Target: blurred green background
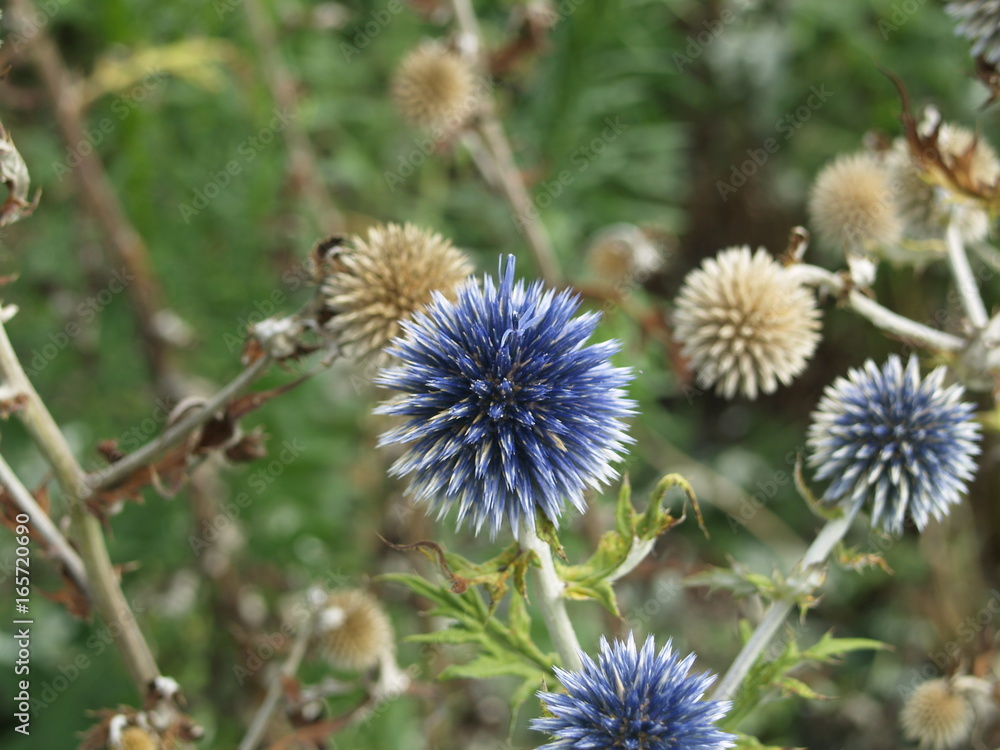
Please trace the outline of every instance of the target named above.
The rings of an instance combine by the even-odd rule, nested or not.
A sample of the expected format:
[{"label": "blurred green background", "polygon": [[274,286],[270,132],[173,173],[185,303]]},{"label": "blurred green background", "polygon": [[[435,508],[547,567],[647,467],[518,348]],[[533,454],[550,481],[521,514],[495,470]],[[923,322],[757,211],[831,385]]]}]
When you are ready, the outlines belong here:
[{"label": "blurred green background", "polygon": [[[131,448],[156,434],[164,419],[128,295],[117,294],[87,321],[79,306],[108,287],[120,265],[81,192],[71,147],[98,152],[126,215],[144,240],[179,342],[171,354],[184,392],[204,392],[236,375],[248,315],[294,310],[309,298],[300,264],[331,224],[314,219],[282,133],[260,149],[244,149],[275,118],[268,63],[241,1],[52,3],[34,38],[5,27],[1,113],[43,194],[36,214],[0,234],[0,274],[20,274],[3,296],[21,309],[7,329],[27,366],[41,354],[34,381],[88,469],[102,465],[95,445],[110,437]],[[628,310],[664,322],[685,273],[718,249],[737,243],[783,250],[790,227],[804,222],[807,188],[825,161],[859,147],[866,130],[899,135],[900,101],[880,66],[903,79],[917,107],[934,102],[949,119],[997,136],[995,110],[978,111],[987,94],[973,79],[967,50],[937,2],[683,2],[676,0],[568,0],[543,41],[496,75],[497,104],[532,192],[567,168],[574,178],[540,213],[572,282],[594,284],[583,253],[589,236],[611,223],[634,222],[664,242],[667,265],[630,293]],[[369,413],[380,396],[363,373],[339,363],[246,420],[265,429],[273,456],[261,462],[221,468],[219,484],[127,506],[109,522],[111,559],[129,566],[122,582],[165,672],[180,682],[211,748],[235,747],[266,685],[262,669],[240,684],[234,672],[281,623],[280,612],[313,581],[367,586],[377,574],[421,564],[386,547],[376,534],[401,543],[430,537],[482,559],[501,547],[436,524],[410,508],[385,472],[391,457],[373,448],[383,423]],[[847,368],[900,349],[857,317],[827,305],[822,348],[796,384],[751,403],[692,392],[675,372],[677,352],[623,311],[610,308],[598,336],[624,340],[620,361],[640,371],[632,391],[641,404],[627,467],[639,501],[664,471],[689,476],[703,503],[711,539],[689,521],[663,538],[652,558],[618,586],[625,624],[603,616],[595,603],[572,604],[585,648],[630,626],[699,653],[701,669],[724,670],[738,649],[737,618],[760,614],[753,603],[678,585],[683,576],[732,557],[763,573],[786,568],[819,527],[792,487],[788,455],[802,445],[810,412],[824,386]],[[265,2],[276,51],[293,78],[294,120],[312,143],[315,168],[351,232],[377,221],[411,221],[443,233],[473,255],[480,271],[493,271],[499,253],[515,252],[521,274],[532,276],[534,264],[503,200],[482,182],[467,152],[458,144],[439,149],[398,186],[386,180],[419,140],[390,105],[388,82],[398,61],[422,40],[453,33],[448,2]],[[834,570],[818,610],[796,631],[806,643],[826,630],[885,640],[894,651],[856,654],[839,667],[799,675],[834,701],[774,700],[744,727],[768,743],[823,748],[889,748],[901,745],[895,717],[901,697],[949,642],[971,659],[993,634],[990,622],[967,638],[961,624],[987,606],[999,572],[996,442],[989,439],[971,500],[928,534],[892,541],[858,531],[849,541],[864,551],[882,551],[894,572]],[[93,720],[86,711],[137,702],[117,654],[93,638],[101,626],[79,622],[37,593],[58,583],[36,552],[32,676],[35,694],[65,686],[34,720],[29,741],[12,731],[13,644],[0,640],[0,744],[11,749],[70,747]],[[400,664],[416,664],[427,687],[334,736],[337,748],[529,748],[542,743],[525,728],[539,706],[531,699],[511,722],[504,681],[436,684],[434,674],[460,651],[437,655],[401,643]],[[86,111],[87,144],[65,144],[30,50],[45,35],[93,99]],[[880,274],[877,295],[888,306],[924,321],[942,307],[948,281],[942,269],[886,269]],[[505,50],[545,2],[475,2],[488,45]],[[3,425],[3,453],[32,487],[47,477],[46,468],[15,420]],[[580,558],[609,522],[614,488],[568,524],[571,553]],[[376,583],[400,637],[431,627],[406,591]],[[192,545],[226,502],[243,491],[252,497],[206,559]],[[721,197],[717,185],[769,137],[781,146],[736,193]],[[581,171],[573,157],[600,135],[610,117],[628,127]],[[815,86],[832,93],[807,119],[795,114]],[[219,195],[194,213],[183,210],[214,182]],[[287,440],[303,448],[286,464],[270,463]],[[0,533],[0,563],[12,558],[12,536]],[[12,577],[3,567],[1,600],[12,602]],[[234,158],[241,168],[224,186],[218,174]],[[306,661],[304,678],[323,678],[322,662]],[[67,666],[81,653],[92,664],[75,676]],[[289,375],[274,371],[260,387],[287,382]],[[62,343],[59,334],[75,321],[81,332]],[[767,501],[755,511],[752,492]]]}]

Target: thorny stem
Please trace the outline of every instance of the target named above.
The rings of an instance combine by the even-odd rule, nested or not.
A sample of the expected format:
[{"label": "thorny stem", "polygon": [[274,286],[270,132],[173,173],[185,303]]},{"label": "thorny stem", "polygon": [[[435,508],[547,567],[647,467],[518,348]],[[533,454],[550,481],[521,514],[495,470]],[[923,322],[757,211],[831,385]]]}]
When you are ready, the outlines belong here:
[{"label": "thorny stem", "polygon": [[824,577],[818,567],[823,565],[838,542],[844,537],[860,506],[856,505],[850,511],[826,524],[806,551],[796,567],[797,574],[789,579],[790,589],[785,596],[772,602],[761,621],[715,689],[713,695],[716,699],[731,700],[736,696],[742,682],[757,660],[760,654],[768,645],[794,606],[798,597],[810,593],[820,585]]},{"label": "thorny stem", "polygon": [[579,642],[567,612],[562,593],[565,585],[556,572],[551,549],[526,522],[522,522],[520,529],[519,544],[539,556],[540,568],[534,569],[537,586],[536,596],[546,627],[561,658],[563,668],[570,671],[580,671],[582,667]]},{"label": "thorny stem", "polygon": [[120,587],[106,547],[99,519],[88,513],[84,501],[89,493],[85,474],[54,420],[28,379],[12,347],[2,322],[0,322],[0,373],[9,387],[24,396],[23,408],[15,412],[52,467],[68,503],[76,539],[84,566],[93,606],[108,626],[116,625],[121,632],[115,641],[131,678],[140,695],[145,696],[149,688],[161,674]]},{"label": "thorny stem", "polygon": [[[949,223],[946,232],[946,241],[949,263],[963,307],[970,322],[975,329],[981,329],[987,326],[989,318],[969,263],[963,244],[956,219],[952,219]],[[957,207],[953,210],[960,211],[962,207]]]},{"label": "thorny stem", "polygon": [[190,432],[209,420],[234,396],[246,388],[264,372],[273,360],[269,355],[263,355],[246,368],[241,373],[202,404],[163,432],[160,436],[118,461],[103,469],[87,475],[88,484],[95,489],[109,488],[126,477],[135,470],[151,462],[162,452],[180,443]]},{"label": "thorny stem", "polygon": [[[956,352],[964,349],[968,345],[964,339],[930,327],[895,313],[854,288],[848,293],[846,302],[856,312],[867,319],[877,327],[902,338],[909,342],[922,345],[938,351]],[[798,264],[790,267],[790,271],[804,284],[820,287],[825,287],[837,295],[845,291],[845,282],[840,276],[825,269],[807,264]]]},{"label": "thorny stem", "polygon": [[4,458],[0,454],[0,482],[10,495],[15,503],[29,518],[29,526],[37,530],[49,547],[51,552],[65,567],[67,575],[84,594],[89,596],[89,590],[84,563],[57,528],[47,513],[40,507],[35,499],[20,480]]},{"label": "thorny stem", "polygon": [[[537,264],[540,276],[551,284],[559,284],[562,280],[559,264],[549,236],[544,226],[539,220],[514,158],[512,149],[501,122],[497,115],[492,98],[488,96],[482,101],[477,120],[478,131],[494,164],[494,169],[487,172],[478,158],[474,160],[487,182],[498,176],[502,191],[513,212],[516,225],[523,232]],[[480,73],[485,74],[483,59],[484,47],[474,9],[470,0],[452,0],[452,5],[462,35],[468,42],[462,45],[462,53],[473,62]]]}]

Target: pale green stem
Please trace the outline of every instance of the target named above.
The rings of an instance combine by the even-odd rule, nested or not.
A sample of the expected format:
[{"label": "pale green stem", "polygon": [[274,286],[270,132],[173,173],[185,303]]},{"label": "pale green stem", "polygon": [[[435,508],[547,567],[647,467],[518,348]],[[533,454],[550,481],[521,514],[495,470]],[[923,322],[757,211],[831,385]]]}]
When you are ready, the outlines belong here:
[{"label": "pale green stem", "polygon": [[815,568],[824,564],[837,543],[844,537],[860,506],[855,506],[851,511],[827,523],[807,550],[796,567],[796,574],[789,580],[790,590],[784,598],[772,602],[761,621],[724,676],[716,686],[712,697],[730,701],[737,693],[744,679],[784,622],[799,596],[811,593],[822,582],[823,574]]},{"label": "pale green stem", "polygon": [[108,626],[115,625],[120,634],[114,639],[133,682],[140,695],[145,696],[150,686],[161,674],[120,587],[105,544],[100,519],[87,512],[85,501],[89,494],[85,474],[57,425],[27,377],[0,321],[0,373],[9,388],[24,396],[23,407],[15,412],[51,466],[68,504],[76,540],[85,569],[93,607]]},{"label": "pale green stem", "polygon": [[556,572],[551,547],[537,536],[536,532],[523,521],[520,528],[519,544],[524,548],[535,553],[539,559],[540,567],[534,569],[536,585],[535,600],[539,606],[544,621],[554,645],[561,658],[563,668],[570,671],[580,671],[582,667],[579,642],[566,609],[566,601],[562,596],[565,585]]},{"label": "pale green stem", "polygon": [[[981,329],[987,326],[989,318],[968,260],[963,244],[957,222],[954,218],[949,224],[946,231],[946,242],[950,267],[953,275],[962,305],[971,324],[975,329]],[[956,211],[964,210],[960,207],[954,207]]]}]

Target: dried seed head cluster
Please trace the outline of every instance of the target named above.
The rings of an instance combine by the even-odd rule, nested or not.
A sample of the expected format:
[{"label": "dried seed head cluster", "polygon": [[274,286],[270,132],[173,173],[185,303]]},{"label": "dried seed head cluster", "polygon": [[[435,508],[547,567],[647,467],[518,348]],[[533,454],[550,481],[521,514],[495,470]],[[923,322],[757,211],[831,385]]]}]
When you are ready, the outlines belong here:
[{"label": "dried seed head cluster", "polygon": [[941,678],[926,681],[914,690],[906,701],[900,714],[900,721],[904,734],[908,740],[919,742],[920,746],[932,750],[940,750],[956,746],[969,738],[976,719],[974,708],[968,699],[956,689],[952,680]]},{"label": "dried seed head cluster", "polygon": [[438,131],[441,137],[457,131],[474,115],[477,108],[478,96],[476,78],[469,64],[460,56],[435,43],[421,45],[404,58],[395,75],[392,85],[392,96],[399,111],[413,126],[430,131]]},{"label": "dried seed head cluster", "polygon": [[739,391],[749,398],[776,390],[778,383],[787,384],[803,371],[819,341],[820,316],[812,293],[762,248],[753,254],[748,246],[728,248],[687,276],[677,300],[674,318],[675,334],[702,387],[715,386],[717,392],[730,399]]},{"label": "dried seed head cluster", "polygon": [[[945,230],[950,221],[955,221],[964,243],[982,242],[990,232],[990,218],[986,210],[961,198],[945,188],[930,183],[920,162],[913,157],[905,140],[897,139],[887,157],[887,165],[894,190],[896,203],[906,237],[941,248]],[[987,188],[995,184],[1000,177],[1000,162],[995,151],[985,140],[966,128],[945,123],[940,125],[937,135],[937,148],[945,165],[952,169],[960,169],[966,172],[965,179],[969,184]],[[933,131],[933,121],[925,121],[921,126],[924,136]]]},{"label": "dried seed head cluster", "polygon": [[973,44],[971,51],[973,57],[981,57],[992,66],[1000,62],[1000,4],[994,0],[950,0],[945,7],[946,12],[958,22],[955,29],[956,34],[970,40]]},{"label": "dried seed head cluster", "polygon": [[840,157],[821,171],[813,186],[809,203],[810,216],[820,237],[829,244],[855,250],[871,250],[896,243],[900,239],[902,226],[893,201],[889,172],[873,154],[859,153]]},{"label": "dried seed head cluster", "polygon": [[387,224],[368,229],[367,238],[355,237],[330,260],[330,272],[323,285],[327,305],[332,315],[326,325],[345,354],[356,359],[370,359],[375,364],[382,364],[388,359],[381,351],[400,331],[399,324],[423,309],[431,300],[432,292],[437,291],[449,298],[453,297],[457,286],[472,273],[473,267],[467,256],[438,234],[410,225]]},{"label": "dried seed head cluster", "polygon": [[378,601],[368,593],[357,589],[347,589],[331,593],[318,619],[317,631],[325,648],[328,659],[334,667],[352,670],[364,670],[376,665],[382,654],[392,649],[394,640],[391,623]]}]

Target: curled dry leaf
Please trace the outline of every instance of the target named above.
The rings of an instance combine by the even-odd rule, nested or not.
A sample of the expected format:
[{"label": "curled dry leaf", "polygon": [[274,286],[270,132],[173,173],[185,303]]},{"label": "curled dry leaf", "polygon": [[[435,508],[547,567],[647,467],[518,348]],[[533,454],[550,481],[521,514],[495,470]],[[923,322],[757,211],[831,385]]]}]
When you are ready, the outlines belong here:
[{"label": "curled dry leaf", "polygon": [[9,191],[8,197],[0,207],[0,227],[6,226],[31,215],[37,206],[40,196],[40,190],[36,192],[34,199],[29,201],[30,176],[25,162],[6,131],[0,123],[0,179]]}]

